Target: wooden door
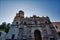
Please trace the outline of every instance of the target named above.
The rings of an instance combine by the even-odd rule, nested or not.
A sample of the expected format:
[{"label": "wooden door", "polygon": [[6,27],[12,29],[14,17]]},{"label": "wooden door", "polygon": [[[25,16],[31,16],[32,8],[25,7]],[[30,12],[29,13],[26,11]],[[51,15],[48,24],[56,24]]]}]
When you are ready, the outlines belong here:
[{"label": "wooden door", "polygon": [[35,40],[42,40],[40,31],[39,30],[35,30],[34,32]]}]

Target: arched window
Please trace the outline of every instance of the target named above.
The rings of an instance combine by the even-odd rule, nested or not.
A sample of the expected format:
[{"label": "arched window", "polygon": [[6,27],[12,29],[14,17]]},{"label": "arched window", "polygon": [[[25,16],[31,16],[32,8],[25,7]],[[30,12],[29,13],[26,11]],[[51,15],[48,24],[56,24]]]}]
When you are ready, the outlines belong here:
[{"label": "arched window", "polygon": [[45,24],[48,24],[46,20]]},{"label": "arched window", "polygon": [[35,19],[35,24],[37,24],[37,21]]},{"label": "arched window", "polygon": [[11,38],[14,39],[15,35],[13,34]]},{"label": "arched window", "polygon": [[60,36],[60,32],[58,32],[59,37]]},{"label": "arched window", "polygon": [[55,27],[58,29],[58,27],[56,25]]},{"label": "arched window", "polygon": [[26,25],[28,23],[25,22],[22,24]]},{"label": "arched window", "polygon": [[1,37],[1,33],[0,31],[0,35]]},{"label": "arched window", "polygon": [[18,22],[15,23],[18,24]]}]

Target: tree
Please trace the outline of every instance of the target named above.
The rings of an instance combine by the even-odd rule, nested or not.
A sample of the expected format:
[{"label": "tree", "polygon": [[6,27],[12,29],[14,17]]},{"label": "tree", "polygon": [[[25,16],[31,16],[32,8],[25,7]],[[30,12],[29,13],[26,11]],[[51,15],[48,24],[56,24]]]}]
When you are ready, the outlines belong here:
[{"label": "tree", "polygon": [[6,22],[4,22],[0,25],[0,29],[5,29],[6,27]]},{"label": "tree", "polygon": [[8,22],[7,27],[10,27],[12,25],[9,23]]},{"label": "tree", "polygon": [[7,34],[8,32],[10,27],[10,23],[6,24],[6,22],[3,22],[0,26],[0,30],[4,30]]}]

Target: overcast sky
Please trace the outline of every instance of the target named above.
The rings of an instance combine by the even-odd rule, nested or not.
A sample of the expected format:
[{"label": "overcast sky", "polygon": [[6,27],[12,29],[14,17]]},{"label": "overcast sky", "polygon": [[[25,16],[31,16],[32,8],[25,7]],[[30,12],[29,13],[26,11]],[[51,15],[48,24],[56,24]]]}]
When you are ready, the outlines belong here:
[{"label": "overcast sky", "polygon": [[59,4],[60,1],[58,0],[0,0],[0,24],[3,22],[12,23],[13,20],[16,15],[16,12],[17,14],[19,10],[23,10],[25,14],[24,16],[30,16],[34,15],[41,16],[49,16],[50,20],[53,22],[60,22],[60,2]]}]

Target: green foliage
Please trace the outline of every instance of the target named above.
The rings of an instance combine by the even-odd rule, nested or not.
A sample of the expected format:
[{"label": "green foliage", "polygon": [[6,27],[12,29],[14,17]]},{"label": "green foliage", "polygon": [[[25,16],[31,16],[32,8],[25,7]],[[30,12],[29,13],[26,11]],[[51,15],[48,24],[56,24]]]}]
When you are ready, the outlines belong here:
[{"label": "green foliage", "polygon": [[0,30],[4,30],[7,34],[8,32],[10,27],[10,23],[6,24],[6,22],[3,22],[0,26]]},{"label": "green foliage", "polygon": [[0,25],[0,29],[5,29],[6,27],[4,25]]},{"label": "green foliage", "polygon": [[8,33],[10,27],[7,27],[5,30],[6,33]]}]

